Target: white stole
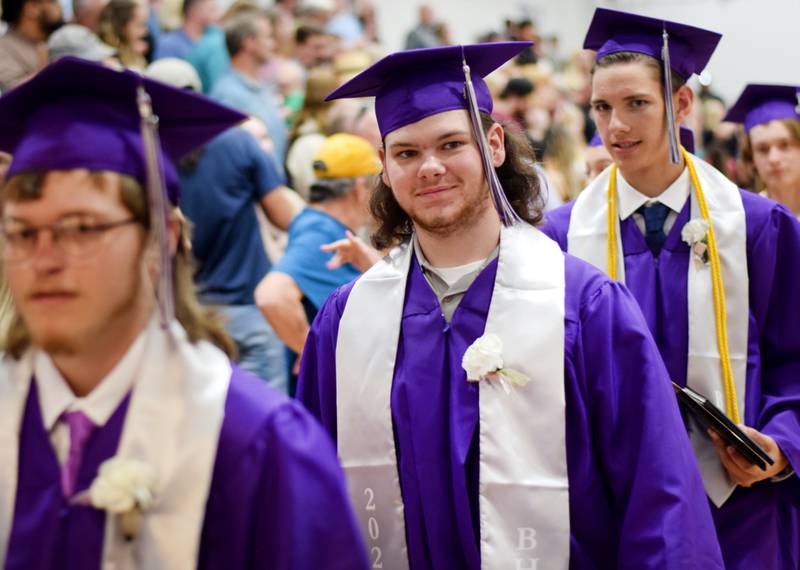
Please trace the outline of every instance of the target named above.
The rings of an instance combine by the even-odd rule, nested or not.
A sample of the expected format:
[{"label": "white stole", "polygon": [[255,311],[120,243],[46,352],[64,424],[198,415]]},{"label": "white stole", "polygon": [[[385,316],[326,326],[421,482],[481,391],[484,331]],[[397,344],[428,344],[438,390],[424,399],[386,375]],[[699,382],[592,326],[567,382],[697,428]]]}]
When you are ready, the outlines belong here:
[{"label": "white stole", "polygon": [[[138,536],[129,542],[123,538],[116,516],[108,515],[106,521],[102,569],[150,568],[192,569],[197,567],[201,534],[231,374],[230,360],[220,350],[207,342],[190,343],[183,328],[175,321],[168,332],[161,329],[155,318],[148,326],[145,352],[135,381],[124,423],[117,455],[140,460],[151,466],[156,472],[155,504],[143,513]],[[0,566],[7,552],[17,486],[18,450],[21,423],[30,386],[32,370],[32,349],[17,362],[6,354],[0,367],[0,501]]]},{"label": "white stole", "polygon": [[[485,570],[539,567],[558,570],[569,566],[570,537],[564,390],[564,257],[557,245],[531,226],[521,223],[501,231],[498,267],[485,332],[498,334],[504,346],[504,364],[525,374],[532,379],[525,387],[514,386],[509,395],[495,382],[479,382],[479,493],[481,562]],[[403,506],[393,435],[390,398],[412,248],[407,244],[396,249],[355,282],[339,325],[336,359],[338,433],[339,454],[348,479],[349,492],[367,542],[372,567],[408,568]]]},{"label": "white stole", "polygon": [[[749,283],[747,263],[745,211],[738,188],[714,168],[690,155],[706,200],[717,243],[724,286],[727,315],[729,352],[740,413],[744,419],[749,313]],[[710,264],[701,264],[691,256],[689,262],[687,291],[689,340],[687,384],[710,399],[716,405],[724,409],[724,394],[720,356],[717,344]],[[611,167],[604,170],[578,197],[572,211],[567,237],[569,252],[606,272],[608,267],[607,232],[607,192]],[[717,454],[707,435],[692,420],[689,433],[707,493],[718,508],[730,497],[735,487],[720,462]],[[617,222],[617,274],[620,281],[625,283],[625,265],[618,217]],[[694,187],[691,189],[690,219],[701,218]]]}]

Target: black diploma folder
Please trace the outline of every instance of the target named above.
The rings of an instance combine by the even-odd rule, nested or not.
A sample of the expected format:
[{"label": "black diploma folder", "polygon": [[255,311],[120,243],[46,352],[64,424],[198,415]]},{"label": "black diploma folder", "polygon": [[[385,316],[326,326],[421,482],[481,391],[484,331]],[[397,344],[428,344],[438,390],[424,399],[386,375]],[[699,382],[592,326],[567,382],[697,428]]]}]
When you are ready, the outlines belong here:
[{"label": "black diploma folder", "polygon": [[686,411],[690,413],[704,430],[712,429],[729,445],[734,447],[742,456],[765,472],[768,465],[773,465],[774,461],[761,447],[735,424],[717,407],[699,393],[688,387],[682,387],[673,382],[673,386],[679,401]]}]

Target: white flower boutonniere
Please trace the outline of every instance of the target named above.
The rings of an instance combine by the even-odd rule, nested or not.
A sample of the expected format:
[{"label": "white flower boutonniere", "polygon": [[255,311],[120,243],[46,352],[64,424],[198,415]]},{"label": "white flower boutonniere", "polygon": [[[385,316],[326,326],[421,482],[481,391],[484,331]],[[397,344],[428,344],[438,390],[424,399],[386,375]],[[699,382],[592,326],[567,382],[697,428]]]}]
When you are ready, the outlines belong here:
[{"label": "white flower boutonniere", "polygon": [[699,218],[695,218],[686,223],[682,229],[681,234],[682,240],[688,244],[693,254],[694,259],[699,263],[705,265],[709,263],[708,240],[709,223],[705,219]]},{"label": "white flower boutonniere", "polygon": [[524,387],[530,380],[526,375],[518,371],[505,367],[502,355],[503,347],[501,339],[493,333],[487,333],[477,339],[466,351],[462,359],[462,366],[467,375],[467,380],[471,382],[486,381],[497,379],[508,395],[511,391],[509,383]]},{"label": "white flower boutonniere", "polygon": [[154,501],[155,473],[151,466],[141,461],[122,457],[112,457],[104,462],[100,467],[98,475],[88,490],[91,505],[97,509],[106,510],[109,514],[118,515],[122,533],[126,540],[133,540],[138,534],[142,512],[151,507]]}]

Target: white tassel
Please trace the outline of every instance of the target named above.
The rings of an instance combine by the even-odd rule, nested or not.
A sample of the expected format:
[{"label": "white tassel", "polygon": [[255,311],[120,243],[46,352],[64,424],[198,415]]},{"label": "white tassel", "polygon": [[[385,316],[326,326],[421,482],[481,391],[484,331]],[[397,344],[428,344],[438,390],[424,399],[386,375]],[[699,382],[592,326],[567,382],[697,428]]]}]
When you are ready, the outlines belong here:
[{"label": "white tassel", "polygon": [[664,94],[666,113],[667,132],[669,147],[670,158],[673,164],[679,164],[681,155],[679,143],[676,131],[676,123],[673,108],[673,96],[672,73],[670,61],[668,34],[664,26],[662,34],[663,39],[662,54],[664,85]]},{"label": "white tassel", "polygon": [[492,161],[487,139],[482,127],[478,106],[473,84],[471,80],[471,72],[462,51],[462,66],[465,77],[465,93],[468,104],[468,109],[473,129],[473,133],[478,144],[484,167],[485,176],[489,186],[494,205],[499,215],[501,222],[506,226],[511,226],[521,220],[509,202],[498,178]]},{"label": "white tassel", "polygon": [[173,273],[168,224],[169,205],[166,200],[165,183],[160,158],[158,132],[158,118],[153,114],[150,97],[141,84],[137,90],[137,100],[141,121],[141,132],[145,157],[146,183],[150,214],[151,234],[158,248],[160,260],[159,278],[156,291],[162,327],[167,328],[175,317]]}]

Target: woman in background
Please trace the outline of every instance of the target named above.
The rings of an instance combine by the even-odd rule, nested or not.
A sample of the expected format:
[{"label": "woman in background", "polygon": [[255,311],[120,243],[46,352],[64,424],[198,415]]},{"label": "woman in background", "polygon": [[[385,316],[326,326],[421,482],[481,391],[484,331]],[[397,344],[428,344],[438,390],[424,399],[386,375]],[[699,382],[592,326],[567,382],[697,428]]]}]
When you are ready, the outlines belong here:
[{"label": "woman in background", "polygon": [[126,67],[142,70],[147,66],[146,56],[149,47],[147,21],[148,17],[148,7],[145,3],[134,0],[111,0],[105,7],[101,13],[98,28],[98,34],[105,43],[117,49],[119,61]]}]

